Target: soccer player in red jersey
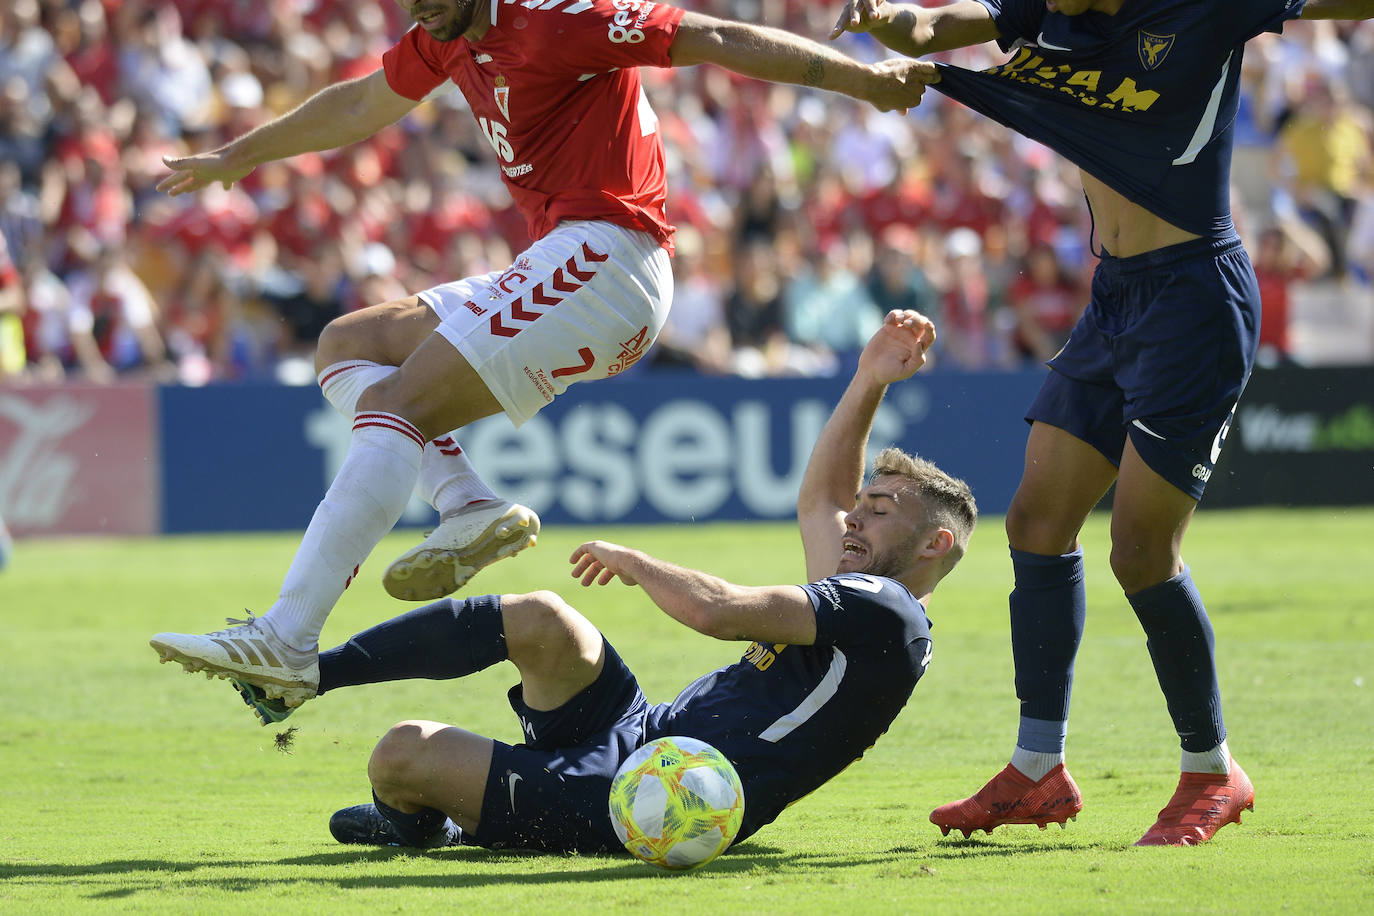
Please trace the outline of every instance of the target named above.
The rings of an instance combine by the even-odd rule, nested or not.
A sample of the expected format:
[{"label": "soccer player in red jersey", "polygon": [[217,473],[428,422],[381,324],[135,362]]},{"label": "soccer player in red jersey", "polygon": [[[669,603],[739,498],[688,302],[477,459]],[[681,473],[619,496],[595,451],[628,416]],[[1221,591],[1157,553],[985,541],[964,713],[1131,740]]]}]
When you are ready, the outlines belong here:
[{"label": "soccer player in red jersey", "polygon": [[938,807],[929,818],[946,833],[993,829],[1004,824],[1062,824],[1082,810],[1082,795],[1064,765],[1064,751],[1074,664],[1087,614],[1080,526],[1113,484],[1111,567],[1147,636],[1147,646],[1181,746],[1181,774],[1176,793],[1136,845],[1197,845],[1254,806],[1254,787],[1227,747],[1210,620],[1181,552],[1182,539],[1215,466],[1255,358],[1260,304],[1255,274],[1230,217],[1229,176],[1239,77],[1246,42],[1291,20],[1374,17],[1374,0],[968,0],[928,9],[878,0],[848,0],[834,31],[868,31],[886,46],[913,57],[994,40],[1015,55],[1005,64],[979,73],[941,64],[933,83],[941,92],[1055,150],[1079,166],[1101,248],[1089,303],[1025,417],[1030,423],[1024,473],[1005,520],[1016,582],[1010,597],[1015,686],[1021,713],[1017,741],[1008,765],[973,796]]},{"label": "soccer player in red jersey", "polygon": [[175,196],[218,182],[228,187],[263,162],[358,141],[399,119],[447,80],[457,84],[500,161],[504,180],[536,241],[503,271],[453,282],[335,319],[320,337],[316,363],[324,395],[355,424],[348,455],[311,521],[276,601],[263,616],[206,636],[162,632],[151,640],[163,660],[252,684],[293,706],[314,695],[318,682],[317,645],[324,622],[358,567],[398,519],[415,485],[441,513],[441,524],[424,542],[394,562],[383,577],[389,593],[411,601],[437,598],[457,590],[480,568],[535,542],[539,522],[533,511],[500,498],[482,482],[449,432],[502,410],[519,426],[573,382],[616,375],[638,360],[663,326],[672,298],[664,148],[636,68],[716,63],[746,76],[838,91],[890,111],[917,105],[932,65],[914,60],[861,64],[816,43],[779,30],[717,19],[645,0],[400,0],[416,24],[384,57],[381,70],[328,87],[295,109],[212,151],[166,162],[173,171],[158,187]]}]

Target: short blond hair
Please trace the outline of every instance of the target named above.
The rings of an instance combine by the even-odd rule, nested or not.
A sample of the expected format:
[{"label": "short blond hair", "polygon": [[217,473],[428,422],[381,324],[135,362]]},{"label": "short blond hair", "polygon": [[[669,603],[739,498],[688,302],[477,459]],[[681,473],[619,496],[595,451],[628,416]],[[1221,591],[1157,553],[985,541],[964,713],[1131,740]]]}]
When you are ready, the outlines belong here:
[{"label": "short blond hair", "polygon": [[929,460],[909,454],[896,447],[886,447],[876,457],[873,477],[894,476],[910,481],[921,498],[926,511],[926,522],[928,526],[948,529],[954,535],[954,544],[946,571],[954,566],[965,553],[977,519],[978,511],[971,489],[967,483],[946,473]]}]

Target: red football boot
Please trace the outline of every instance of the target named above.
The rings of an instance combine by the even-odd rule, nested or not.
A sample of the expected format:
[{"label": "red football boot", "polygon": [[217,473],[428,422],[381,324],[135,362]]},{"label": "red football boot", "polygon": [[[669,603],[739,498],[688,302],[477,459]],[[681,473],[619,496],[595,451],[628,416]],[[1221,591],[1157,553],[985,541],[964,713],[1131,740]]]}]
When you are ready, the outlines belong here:
[{"label": "red football boot", "polygon": [[1254,810],[1254,791],[1251,781],[1236,761],[1232,760],[1227,775],[1186,772],[1182,773],[1177,789],[1154,825],[1135,845],[1140,846],[1191,846],[1207,842],[1222,827],[1230,823],[1241,823],[1241,809]]},{"label": "red football boot", "polygon": [[974,831],[981,829],[990,834],[994,828],[1006,824],[1037,824],[1042,830],[1051,822],[1064,826],[1067,820],[1076,818],[1083,806],[1081,793],[1062,763],[1057,765],[1038,781],[1034,782],[1009,764],[972,797],[941,806],[931,813],[930,820],[947,836],[951,829],[960,830],[967,839]]}]

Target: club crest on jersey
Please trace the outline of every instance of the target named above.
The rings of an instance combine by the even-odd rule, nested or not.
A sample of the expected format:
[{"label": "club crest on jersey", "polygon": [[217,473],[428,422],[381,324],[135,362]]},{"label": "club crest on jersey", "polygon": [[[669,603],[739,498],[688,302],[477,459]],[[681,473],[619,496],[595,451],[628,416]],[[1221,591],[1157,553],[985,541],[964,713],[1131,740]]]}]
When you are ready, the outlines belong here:
[{"label": "club crest on jersey", "polygon": [[1142,31],[1138,32],[1138,52],[1142,65],[1148,70],[1155,70],[1161,65],[1174,45],[1176,36],[1172,35],[1162,36]]},{"label": "club crest on jersey", "polygon": [[510,88],[504,75],[498,75],[495,80],[494,91],[494,97],[496,104],[506,122],[510,122],[509,105]]}]

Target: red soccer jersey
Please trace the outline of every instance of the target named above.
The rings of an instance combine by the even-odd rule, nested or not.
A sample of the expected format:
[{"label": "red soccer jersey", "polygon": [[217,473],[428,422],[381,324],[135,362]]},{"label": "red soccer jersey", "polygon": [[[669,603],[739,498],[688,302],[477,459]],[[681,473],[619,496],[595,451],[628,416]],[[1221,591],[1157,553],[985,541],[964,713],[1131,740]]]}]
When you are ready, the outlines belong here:
[{"label": "red soccer jersey", "polygon": [[670,66],[669,49],[684,11],[645,0],[553,0],[541,3],[492,0],[495,21],[481,41],[437,41],[421,28],[412,29],[382,59],[389,87],[406,98],[421,99],[448,78],[460,88],[481,128],[497,153],[505,182],[527,224],[531,238],[540,239],[564,220],[603,220],[652,234],[670,252],[673,229],[666,216],[665,156],[656,117],[643,93],[637,66]]}]

